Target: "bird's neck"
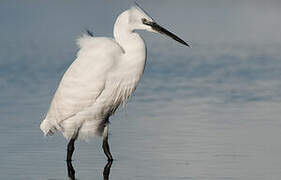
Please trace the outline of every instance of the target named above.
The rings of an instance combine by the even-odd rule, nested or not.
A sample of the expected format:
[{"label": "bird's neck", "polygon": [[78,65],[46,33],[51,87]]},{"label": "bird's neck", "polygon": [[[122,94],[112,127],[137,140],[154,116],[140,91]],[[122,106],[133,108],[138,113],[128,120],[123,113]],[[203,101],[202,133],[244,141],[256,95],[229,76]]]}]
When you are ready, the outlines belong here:
[{"label": "bird's neck", "polygon": [[[124,54],[130,56],[136,55],[140,58],[138,59],[144,59],[145,61],[146,55],[146,47],[144,41],[140,36],[135,30],[132,25],[128,22],[128,12],[126,11],[120,15],[117,19],[114,25],[114,38],[123,49],[124,50]],[[136,58],[132,57],[134,60],[138,60]]]},{"label": "bird's neck", "polygon": [[114,38],[123,49],[125,54],[127,54],[139,52],[143,52],[144,55],[146,52],[146,47],[144,41],[140,36],[140,35],[133,30],[128,27],[124,27],[116,26],[115,24],[114,31]]},{"label": "bird's neck", "polygon": [[117,19],[114,26],[114,37],[116,41],[122,48],[124,52],[123,57],[121,61],[119,61],[119,66],[126,75],[123,77],[128,78],[132,81],[132,86],[136,86],[134,85],[137,84],[140,79],[142,74],[143,74],[146,62],[146,47],[144,41],[140,36],[139,34],[135,32],[133,27],[128,21],[127,13],[126,11],[120,15]]}]

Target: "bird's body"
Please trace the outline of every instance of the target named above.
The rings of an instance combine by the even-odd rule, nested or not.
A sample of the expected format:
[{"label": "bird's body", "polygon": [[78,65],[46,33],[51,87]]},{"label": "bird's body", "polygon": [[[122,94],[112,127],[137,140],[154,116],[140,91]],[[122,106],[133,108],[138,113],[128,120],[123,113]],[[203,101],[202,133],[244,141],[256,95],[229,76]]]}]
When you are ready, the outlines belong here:
[{"label": "bird's body", "polygon": [[[75,60],[65,73],[52,101],[49,111],[40,128],[47,134],[53,134],[56,130],[60,130],[67,139],[77,136],[83,139],[93,135],[102,135],[104,126],[109,116],[113,114],[120,104],[125,103],[134,91],[142,75],[144,69],[146,58],[146,50],[144,42],[137,33],[132,32],[123,37],[121,33],[116,34],[114,39],[103,37],[93,37],[87,34],[78,39],[78,44],[80,49]],[[117,21],[115,25],[114,32],[120,32],[119,27],[125,28]],[[123,46],[125,42],[130,44],[130,46]]]},{"label": "bird's body", "polygon": [[135,30],[140,29],[167,34],[179,42],[181,40],[157,24],[143,11],[138,7],[134,7],[120,14],[114,25],[114,39],[103,37],[92,37],[91,34],[84,34],[78,41],[79,50],[76,59],[71,65],[65,73],[61,81],[52,101],[48,112],[40,127],[45,134],[52,134],[59,130],[69,140],[67,160],[70,160],[74,149],[74,142],[76,138],[84,139],[94,135],[103,135],[104,142],[103,147],[108,159],[112,159],[107,142],[108,124],[109,118],[121,104],[125,104],[131,95],[135,90],[144,70],[146,62],[146,47],[144,41]]}]

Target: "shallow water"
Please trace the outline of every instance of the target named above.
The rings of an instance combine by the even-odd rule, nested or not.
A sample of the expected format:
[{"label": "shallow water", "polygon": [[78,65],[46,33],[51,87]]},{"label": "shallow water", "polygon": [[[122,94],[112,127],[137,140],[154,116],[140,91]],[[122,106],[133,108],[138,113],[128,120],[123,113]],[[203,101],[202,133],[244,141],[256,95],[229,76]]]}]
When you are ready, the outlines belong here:
[{"label": "shallow water", "polygon": [[[190,84],[190,89],[183,87],[185,82],[184,75],[178,72],[172,75],[158,72],[156,62],[147,64],[150,66],[135,94],[125,110],[119,112],[111,118],[110,133],[110,142],[112,154],[116,160],[114,161],[109,175],[110,179],[226,179],[279,179],[281,175],[280,171],[281,163],[280,152],[281,146],[277,138],[281,137],[280,102],[273,98],[277,95],[271,94],[272,98],[266,99],[261,98],[262,94],[253,90],[250,96],[256,96],[256,100],[251,100],[242,90],[236,89],[236,93],[241,94],[240,99],[228,96],[229,90],[223,88],[220,84],[215,87],[209,87],[209,94],[201,87],[197,87],[198,83]],[[66,151],[66,141],[61,135],[45,138],[39,130],[39,125],[48,106],[52,94],[47,87],[36,91],[29,87],[15,90],[19,93],[13,95],[8,91],[14,83],[7,85],[7,92],[1,95],[2,101],[1,105],[0,150],[1,155],[0,174],[0,179],[67,179],[67,171],[65,159]],[[107,163],[101,147],[101,139],[96,138],[88,142],[77,142],[75,151],[73,165],[76,171],[76,179],[102,179],[104,167]],[[56,80],[51,81],[51,88],[55,88]],[[212,92],[221,91],[220,96]],[[178,69],[176,61],[173,68]],[[38,86],[44,86],[40,81]],[[168,79],[165,84],[164,79]]]},{"label": "shallow water", "polygon": [[[280,44],[271,44],[265,50],[251,42],[247,44],[218,44],[214,46],[194,42],[192,50],[187,50],[180,46],[156,38],[154,42],[148,40],[148,60],[146,70],[139,86],[125,110],[120,110],[111,118],[109,143],[115,160],[110,169],[109,179],[168,180],[202,179],[211,180],[248,180],[281,179],[281,144],[279,140],[281,133],[280,109],[281,105],[281,77]],[[73,2],[67,7],[50,3],[47,10],[42,2],[36,5],[28,3],[21,6],[6,2],[0,9],[0,13],[11,13],[3,22],[1,34],[7,35],[14,34],[14,39],[3,35],[0,45],[0,91],[0,179],[46,179],[55,180],[68,179],[67,166],[65,159],[67,142],[60,134],[50,137],[43,137],[39,126],[48,108],[49,103],[63,73],[75,56],[74,40],[79,34],[84,23],[91,20],[86,13],[78,15],[80,19],[88,17],[84,22],[73,24],[67,17],[73,18],[77,16],[71,8],[84,9]],[[76,178],[81,180],[96,179],[103,179],[103,173],[107,162],[102,150],[100,138],[95,138],[88,142],[77,142],[72,164],[76,172]],[[40,21],[44,17],[46,26],[52,28],[47,32]],[[109,29],[112,22],[105,22],[103,29]],[[64,15],[60,13],[61,8],[70,8]],[[106,18],[111,19],[114,11],[110,10]],[[36,11],[34,16],[29,10],[35,7]],[[17,18],[18,28],[12,23]],[[52,15],[48,14],[50,9],[54,10]],[[27,27],[21,23],[24,18]],[[54,25],[62,23],[64,27]],[[14,33],[19,29],[22,33]],[[142,33],[150,39],[150,35]],[[55,22],[53,17],[58,17]]]},{"label": "shallow water", "polygon": [[[129,104],[127,110],[112,118],[110,142],[112,152],[115,159],[111,168],[110,179],[277,179],[281,176],[280,171],[281,161],[279,157],[280,145],[277,138],[281,136],[280,128],[281,124],[279,118],[279,103],[269,103],[265,102],[241,104],[219,104],[207,102],[199,98],[182,106],[185,101],[173,99],[172,101],[158,102],[151,101],[147,103],[140,102],[136,100]],[[7,114],[6,124],[1,126],[1,154],[0,175],[1,179],[66,179],[67,175],[65,158],[66,152],[66,141],[60,136],[44,138],[38,128],[40,121],[38,117],[40,113],[33,113],[39,109],[34,107],[15,116],[16,112]],[[102,179],[103,168],[107,164],[101,148],[101,140],[97,138],[88,143],[78,142],[75,149],[73,165],[78,179]]]}]

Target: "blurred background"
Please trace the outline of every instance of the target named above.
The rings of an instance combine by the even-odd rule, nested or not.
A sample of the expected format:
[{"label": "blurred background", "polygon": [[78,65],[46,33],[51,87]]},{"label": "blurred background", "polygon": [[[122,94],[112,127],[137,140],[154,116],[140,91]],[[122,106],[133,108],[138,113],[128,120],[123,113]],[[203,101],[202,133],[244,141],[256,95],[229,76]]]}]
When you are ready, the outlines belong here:
[{"label": "blurred background", "polygon": [[[144,76],[125,110],[120,110],[111,119],[111,132],[110,141],[112,153],[116,160],[111,169],[110,179],[170,179],[226,179],[245,179],[250,180],[281,179],[281,145],[279,139],[281,135],[281,24],[281,2],[277,0],[262,1],[240,0],[214,0],[210,1],[198,0],[157,0],[151,1],[139,0],[138,2],[157,22],[190,43],[193,48],[189,49],[166,37],[148,32],[139,32],[147,43],[148,57]],[[41,122],[48,109],[51,99],[64,72],[73,61],[78,50],[76,40],[87,29],[91,30],[95,36],[112,36],[114,21],[119,14],[131,6],[134,2],[127,0],[20,0],[0,0],[0,163],[0,179],[67,179],[65,159],[67,141],[59,134],[52,137],[45,138],[39,128]],[[78,179],[101,179],[106,160],[101,149],[101,139],[97,138],[89,142],[78,142],[73,163]]]}]

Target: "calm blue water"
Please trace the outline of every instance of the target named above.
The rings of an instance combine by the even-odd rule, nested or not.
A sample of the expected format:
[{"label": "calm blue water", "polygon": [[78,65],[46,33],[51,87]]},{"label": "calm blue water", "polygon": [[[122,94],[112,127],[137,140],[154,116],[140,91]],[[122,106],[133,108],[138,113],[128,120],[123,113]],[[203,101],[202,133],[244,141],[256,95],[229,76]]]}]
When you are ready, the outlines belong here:
[{"label": "calm blue water", "polygon": [[[141,33],[147,41],[149,52],[147,66],[142,80],[126,109],[119,112],[111,118],[110,135],[111,150],[115,159],[110,170],[109,179],[168,180],[194,179],[203,180],[231,179],[248,180],[281,179],[281,160],[280,156],[281,146],[279,139],[281,135],[281,97],[281,73],[280,44],[257,44],[250,42],[243,44],[227,43],[207,44],[194,41],[192,49],[187,49],[165,38],[147,33]],[[112,8],[105,8],[107,15],[104,22],[98,19],[90,9],[82,10],[86,6],[78,6],[75,2],[65,5],[63,1],[56,3],[32,3],[28,1],[18,4],[14,1],[3,1],[0,7],[1,20],[0,63],[0,163],[0,179],[67,179],[67,168],[65,160],[67,142],[60,134],[47,138],[43,137],[39,127],[61,77],[68,66],[74,59],[76,51],[75,40],[82,32],[85,24],[89,24],[91,28],[104,35],[110,35],[114,14]],[[77,180],[102,179],[106,160],[101,147],[101,139],[97,138],[89,142],[77,142],[73,160]],[[103,12],[100,5],[94,9]],[[85,21],[76,22],[74,17]],[[103,26],[93,28],[95,23]]]}]

